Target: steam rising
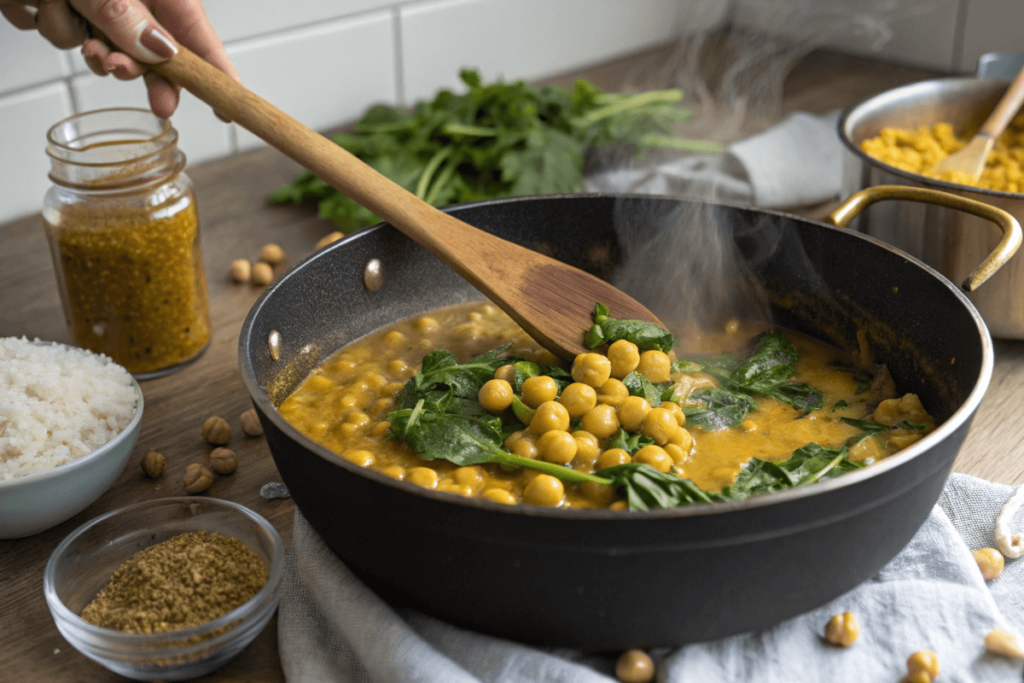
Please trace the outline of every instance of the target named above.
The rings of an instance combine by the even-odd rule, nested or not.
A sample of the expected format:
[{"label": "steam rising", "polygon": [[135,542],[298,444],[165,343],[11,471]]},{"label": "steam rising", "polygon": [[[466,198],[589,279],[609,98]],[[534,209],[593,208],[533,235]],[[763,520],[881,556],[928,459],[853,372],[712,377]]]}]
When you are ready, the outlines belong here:
[{"label": "steam rising", "polygon": [[[620,202],[616,212],[616,226],[625,256],[614,283],[649,308],[676,334],[683,351],[705,351],[721,343],[722,331],[729,320],[744,320],[744,338],[771,323],[767,299],[750,264],[740,256],[734,242],[738,236],[753,246],[757,261],[770,256],[782,240],[775,220],[770,227],[732,226],[710,202],[732,200],[744,173],[730,166],[729,155],[659,156],[639,163],[621,154],[616,159],[602,158],[602,165],[617,168],[590,189],[666,194],[667,190],[695,201],[661,214],[653,207],[638,209],[638,202]],[[711,0],[689,0],[680,6],[683,34],[662,70],[633,81],[628,91],[679,86],[686,94],[686,106],[695,112],[695,120],[680,131],[684,136],[732,142],[766,129],[780,120],[784,81],[797,62],[812,51],[844,37],[847,45],[858,41],[876,49],[892,38],[891,23],[935,9],[933,0],[900,1],[894,0],[739,0],[732,4]],[[680,167],[689,179],[682,191],[679,186]]]}]

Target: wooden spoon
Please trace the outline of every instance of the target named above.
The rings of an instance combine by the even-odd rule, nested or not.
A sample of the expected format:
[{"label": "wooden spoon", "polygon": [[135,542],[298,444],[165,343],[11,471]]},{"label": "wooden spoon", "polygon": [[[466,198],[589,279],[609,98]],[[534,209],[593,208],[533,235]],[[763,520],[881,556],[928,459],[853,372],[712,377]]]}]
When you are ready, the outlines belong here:
[{"label": "wooden spoon", "polygon": [[982,174],[988,157],[996,141],[1012,120],[1024,102],[1024,69],[1022,69],[1010,85],[992,112],[969,143],[955,153],[941,160],[932,170],[933,174],[954,171],[960,171],[970,175],[975,182]]},{"label": "wooden spoon", "polygon": [[651,312],[615,287],[583,271],[481,231],[433,207],[368,166],[330,140],[308,128],[253,93],[181,45],[178,54],[166,62],[151,67],[163,77],[187,89],[222,115],[235,121],[281,151],[338,190],[364,206],[431,251],[511,316],[532,338],[560,358],[570,361],[587,350],[583,344],[584,334],[593,323],[591,315],[596,302],[607,304],[613,317],[662,323]]}]

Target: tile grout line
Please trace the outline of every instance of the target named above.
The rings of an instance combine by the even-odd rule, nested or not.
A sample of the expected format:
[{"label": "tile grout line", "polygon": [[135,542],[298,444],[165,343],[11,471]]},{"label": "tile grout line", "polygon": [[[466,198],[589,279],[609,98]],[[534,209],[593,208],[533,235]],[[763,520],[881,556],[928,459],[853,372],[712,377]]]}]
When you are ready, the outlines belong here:
[{"label": "tile grout line", "polygon": [[395,72],[395,89],[396,103],[400,106],[406,106],[405,99],[404,68],[404,53],[402,39],[401,20],[401,8],[397,6],[392,8],[392,17],[394,48]]}]

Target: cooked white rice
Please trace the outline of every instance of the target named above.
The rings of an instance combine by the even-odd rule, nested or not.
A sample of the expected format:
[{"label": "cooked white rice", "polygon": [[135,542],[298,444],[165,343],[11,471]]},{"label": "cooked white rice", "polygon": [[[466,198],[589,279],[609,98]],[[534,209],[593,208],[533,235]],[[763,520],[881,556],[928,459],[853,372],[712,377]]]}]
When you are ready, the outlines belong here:
[{"label": "cooked white rice", "polygon": [[0,482],[65,464],[91,452],[111,440],[129,425],[135,413],[137,398],[130,373],[107,357],[81,349],[58,345],[33,343],[24,338],[0,338]]}]

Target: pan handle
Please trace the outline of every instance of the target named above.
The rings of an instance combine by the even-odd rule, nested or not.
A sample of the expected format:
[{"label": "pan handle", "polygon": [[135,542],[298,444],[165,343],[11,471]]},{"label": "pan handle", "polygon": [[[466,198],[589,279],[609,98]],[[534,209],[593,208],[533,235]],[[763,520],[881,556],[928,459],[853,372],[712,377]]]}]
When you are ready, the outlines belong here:
[{"label": "pan handle", "polygon": [[882,185],[867,188],[851,195],[824,220],[837,227],[845,227],[865,209],[873,203],[888,200],[904,200],[932,204],[973,214],[997,224],[1003,232],[1003,236],[996,248],[964,281],[961,286],[964,291],[971,293],[999,270],[1016,252],[1022,241],[1022,232],[1018,221],[1006,211],[984,203],[956,195],[931,189],[906,186]]}]

